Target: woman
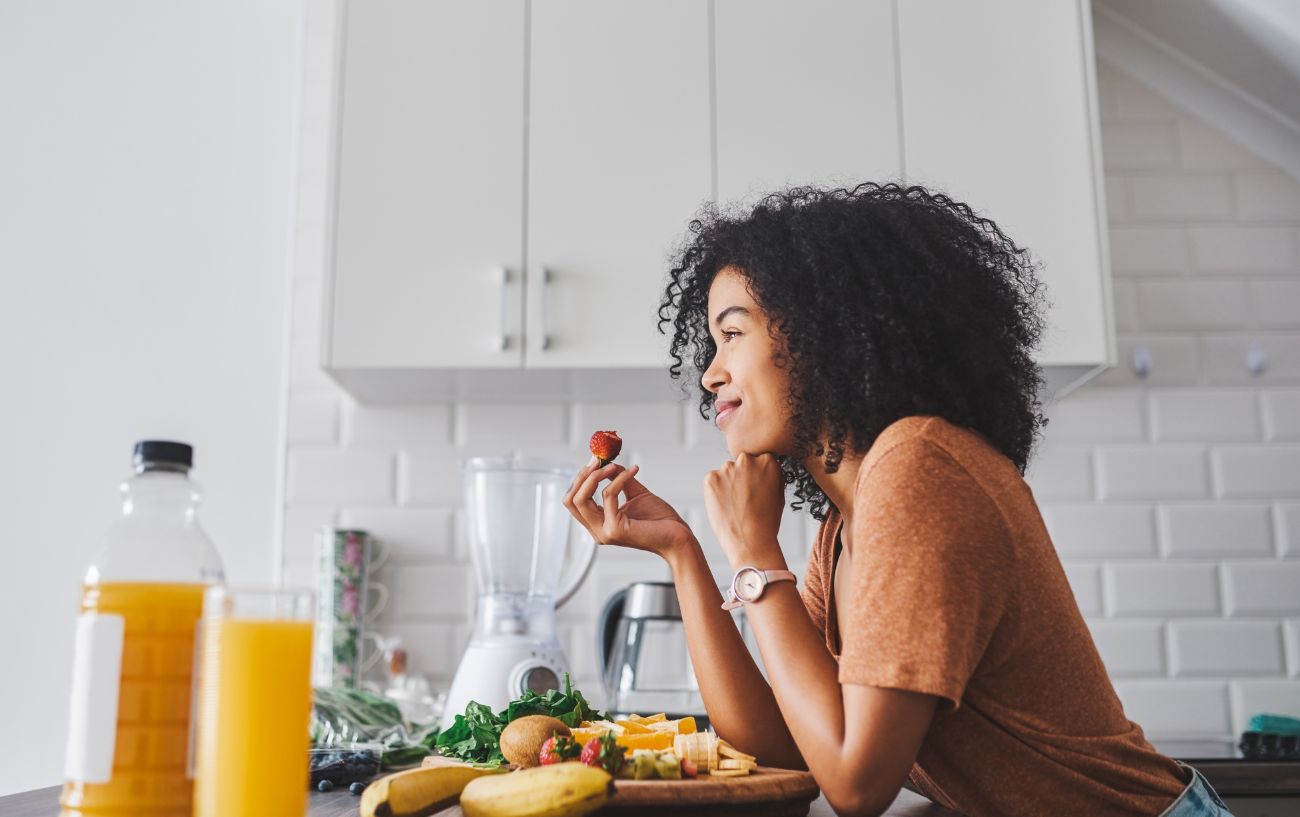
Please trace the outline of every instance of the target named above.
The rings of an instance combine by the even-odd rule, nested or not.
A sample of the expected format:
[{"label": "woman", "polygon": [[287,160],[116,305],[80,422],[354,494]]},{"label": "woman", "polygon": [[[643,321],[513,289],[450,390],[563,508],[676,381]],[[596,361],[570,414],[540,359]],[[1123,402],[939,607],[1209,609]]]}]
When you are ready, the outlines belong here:
[{"label": "woman", "polygon": [[[733,459],[705,477],[708,520],[737,575],[725,606],[744,605],[769,676],[765,681],[733,625],[696,538],[677,512],[638,482],[639,467],[587,464],[565,497],[565,505],[599,542],[657,552],[672,568],[702,698],[717,733],[764,764],[809,769],[839,815],[880,815],[905,784],[971,817],[1033,815],[1226,815],[1227,811],[1200,775],[1157,752],[1123,714],[1023,476],[1042,419],[1033,350],[1043,330],[1035,269],[1026,252],[967,206],[921,188],[864,184],[851,191],[798,188],[768,197],[737,218],[706,208],[676,261],[660,312],[660,327],[672,323],[673,377],[699,376],[701,415],[714,418]],[[822,525],[799,593],[777,541],[786,485]]]}]

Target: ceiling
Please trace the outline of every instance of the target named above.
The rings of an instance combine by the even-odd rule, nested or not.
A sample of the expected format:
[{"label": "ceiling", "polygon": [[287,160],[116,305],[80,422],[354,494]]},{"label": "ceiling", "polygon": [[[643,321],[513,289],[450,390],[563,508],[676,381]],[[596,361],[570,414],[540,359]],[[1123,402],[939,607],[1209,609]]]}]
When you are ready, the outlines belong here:
[{"label": "ceiling", "polygon": [[1095,35],[1098,56],[1118,66],[1294,174],[1300,173],[1300,0],[1093,0]]}]

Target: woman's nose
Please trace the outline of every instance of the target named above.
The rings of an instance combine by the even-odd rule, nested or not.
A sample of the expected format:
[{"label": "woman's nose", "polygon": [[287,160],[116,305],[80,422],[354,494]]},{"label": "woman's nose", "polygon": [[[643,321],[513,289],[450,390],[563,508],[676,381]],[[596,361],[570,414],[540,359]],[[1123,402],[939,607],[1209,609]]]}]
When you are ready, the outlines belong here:
[{"label": "woman's nose", "polygon": [[704,389],[712,393],[717,393],[720,389],[726,383],[725,368],[719,365],[718,356],[715,355],[709,366],[701,376],[701,383]]}]

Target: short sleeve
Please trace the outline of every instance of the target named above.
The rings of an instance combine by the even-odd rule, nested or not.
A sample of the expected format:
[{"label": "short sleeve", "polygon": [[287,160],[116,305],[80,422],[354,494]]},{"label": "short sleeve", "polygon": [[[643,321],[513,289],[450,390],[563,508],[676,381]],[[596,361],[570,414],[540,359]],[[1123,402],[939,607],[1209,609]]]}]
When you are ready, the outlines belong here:
[{"label": "short sleeve", "polygon": [[909,690],[938,696],[956,708],[1006,609],[1012,572],[1007,566],[1012,552],[1008,529],[997,506],[965,468],[937,444],[915,438],[891,448],[861,476],[855,490],[852,519],[848,622],[841,622],[840,682]]}]

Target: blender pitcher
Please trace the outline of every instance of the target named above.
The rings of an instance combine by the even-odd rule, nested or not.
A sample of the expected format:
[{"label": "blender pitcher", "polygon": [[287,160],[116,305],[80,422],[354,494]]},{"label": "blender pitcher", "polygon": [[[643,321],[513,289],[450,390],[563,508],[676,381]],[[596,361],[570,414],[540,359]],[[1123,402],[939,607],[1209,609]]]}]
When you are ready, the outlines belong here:
[{"label": "blender pitcher", "polygon": [[555,631],[555,610],[574,594],[590,569],[596,551],[595,541],[583,530],[575,553],[567,554],[572,519],[561,502],[577,470],[573,467],[517,456],[510,458],[474,458],[465,463],[464,473],[469,547],[478,590],[473,633],[452,682],[441,720],[446,729],[472,700],[498,711],[529,689],[539,694],[561,687],[568,665]]}]

